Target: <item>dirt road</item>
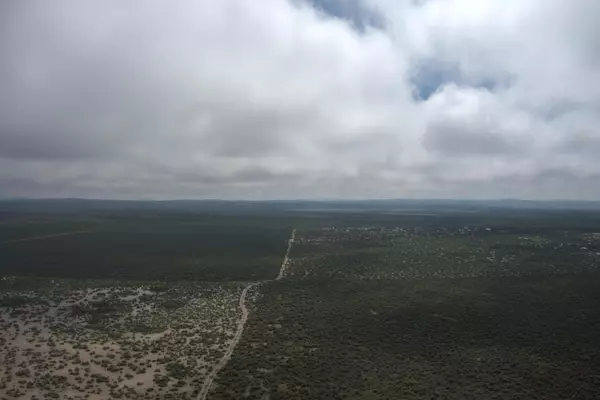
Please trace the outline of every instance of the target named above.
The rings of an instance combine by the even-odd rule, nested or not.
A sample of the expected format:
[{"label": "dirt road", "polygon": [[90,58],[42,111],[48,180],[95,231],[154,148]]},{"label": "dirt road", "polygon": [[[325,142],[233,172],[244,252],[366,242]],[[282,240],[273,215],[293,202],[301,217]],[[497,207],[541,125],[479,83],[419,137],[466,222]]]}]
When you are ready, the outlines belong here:
[{"label": "dirt road", "polygon": [[274,279],[277,280],[281,280],[284,276],[286,270],[289,264],[289,256],[292,246],[294,242],[296,233],[296,229],[295,228],[292,232],[290,239],[288,241],[288,247],[281,267],[278,276]]},{"label": "dirt road", "polygon": [[47,235],[31,237],[11,240],[0,242],[0,244],[6,244],[22,242],[47,239],[51,238],[81,234],[91,233],[93,231],[85,230],[83,231],[79,231],[65,232]]},{"label": "dirt road", "polygon": [[199,400],[205,400],[214,380],[218,373],[224,368],[231,357],[236,346],[241,338],[246,322],[248,318],[249,312],[246,306],[245,301],[248,291],[253,287],[258,285],[262,282],[255,282],[249,284],[244,288],[240,297],[239,305],[242,311],[242,315],[237,327],[235,335],[232,341],[221,360],[206,378],[202,388],[197,398]]},{"label": "dirt road", "polygon": [[241,294],[239,302],[239,306],[242,312],[242,315],[238,323],[235,335],[232,341],[221,360],[206,378],[201,390],[196,400],[205,400],[214,380],[220,371],[224,368],[231,357],[235,348],[239,342],[241,338],[249,315],[249,311],[246,305],[246,299],[248,291],[253,287],[268,282],[281,280],[284,276],[286,270],[289,264],[289,255],[295,239],[296,229],[294,229],[288,242],[288,247],[278,275],[275,279],[257,282],[253,282],[246,285]]}]

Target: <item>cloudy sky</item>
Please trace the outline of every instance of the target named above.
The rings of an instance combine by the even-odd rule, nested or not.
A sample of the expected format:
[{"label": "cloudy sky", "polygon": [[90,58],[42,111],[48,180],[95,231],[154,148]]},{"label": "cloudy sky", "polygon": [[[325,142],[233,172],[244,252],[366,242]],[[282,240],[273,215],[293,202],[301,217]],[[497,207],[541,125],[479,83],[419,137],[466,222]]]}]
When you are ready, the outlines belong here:
[{"label": "cloudy sky", "polygon": [[190,198],[265,199],[298,198],[379,198],[412,197],[453,198],[600,199],[600,0],[262,0],[44,1],[10,0],[0,4],[0,197]]}]

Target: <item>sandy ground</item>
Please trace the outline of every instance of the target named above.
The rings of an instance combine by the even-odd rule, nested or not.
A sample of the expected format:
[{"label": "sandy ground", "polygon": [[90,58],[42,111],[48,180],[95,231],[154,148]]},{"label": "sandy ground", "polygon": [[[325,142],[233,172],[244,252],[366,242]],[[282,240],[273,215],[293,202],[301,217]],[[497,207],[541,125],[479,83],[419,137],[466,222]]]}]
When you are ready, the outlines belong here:
[{"label": "sandy ground", "polygon": [[[219,365],[235,339],[239,320],[244,318],[242,309],[238,309],[238,301],[242,286],[230,286],[208,290],[188,290],[171,294],[155,293],[143,287],[133,288],[109,288],[65,291],[53,294],[29,292],[3,293],[0,299],[19,297],[27,299],[26,304],[10,307],[0,307],[0,393],[8,398],[35,399],[47,398],[98,399],[118,398],[129,399],[159,399],[170,393],[181,399],[195,398],[205,377]],[[95,307],[112,304],[97,322],[91,316]],[[182,302],[181,307],[165,309],[164,302],[167,295]],[[173,372],[174,366],[181,369],[181,373]]]}]

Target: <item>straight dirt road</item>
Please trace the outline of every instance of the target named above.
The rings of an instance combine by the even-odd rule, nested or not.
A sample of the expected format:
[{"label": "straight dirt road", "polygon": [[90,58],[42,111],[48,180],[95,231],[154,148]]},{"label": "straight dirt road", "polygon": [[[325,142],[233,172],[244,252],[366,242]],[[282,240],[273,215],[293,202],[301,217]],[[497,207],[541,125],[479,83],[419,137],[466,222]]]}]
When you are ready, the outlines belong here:
[{"label": "straight dirt road", "polygon": [[288,247],[278,274],[275,279],[250,283],[246,285],[241,294],[239,302],[239,306],[242,312],[242,315],[238,323],[235,335],[232,341],[221,360],[206,378],[201,390],[196,400],[205,400],[212,385],[214,380],[218,374],[226,365],[230,359],[234,350],[241,338],[249,315],[249,311],[246,305],[246,299],[248,291],[255,286],[265,283],[283,279],[286,270],[289,264],[289,256],[295,239],[296,229],[294,229],[288,242]]},{"label": "straight dirt road", "polygon": [[282,279],[289,264],[289,256],[292,246],[294,242],[296,233],[296,229],[295,228],[292,232],[290,239],[288,241],[288,247],[282,264],[278,275],[275,279],[276,281]]},{"label": "straight dirt road", "polygon": [[6,244],[22,242],[30,241],[47,239],[52,238],[66,236],[82,234],[90,233],[93,231],[87,230],[82,230],[84,231],[79,231],[65,232],[53,234],[24,238],[11,240],[0,242],[0,244]]}]

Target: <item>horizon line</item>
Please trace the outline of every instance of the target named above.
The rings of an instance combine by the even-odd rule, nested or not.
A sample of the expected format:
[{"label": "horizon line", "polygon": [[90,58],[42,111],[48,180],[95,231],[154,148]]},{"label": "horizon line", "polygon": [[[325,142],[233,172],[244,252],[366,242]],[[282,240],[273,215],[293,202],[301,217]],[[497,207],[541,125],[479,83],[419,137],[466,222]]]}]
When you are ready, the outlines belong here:
[{"label": "horizon line", "polygon": [[216,198],[174,198],[164,199],[142,198],[135,199],[131,198],[116,198],[84,197],[37,197],[15,196],[8,196],[6,197],[0,197],[0,201],[62,201],[109,201],[132,202],[174,202],[178,201],[215,202],[247,202],[251,203],[272,202],[367,202],[371,201],[375,202],[392,201],[444,201],[467,202],[534,202],[545,203],[558,202],[581,203],[600,203],[600,199],[596,200],[586,200],[564,199],[559,198],[551,199],[504,198],[451,198],[420,197],[360,198],[277,198],[254,199],[234,198],[236,199]]}]

